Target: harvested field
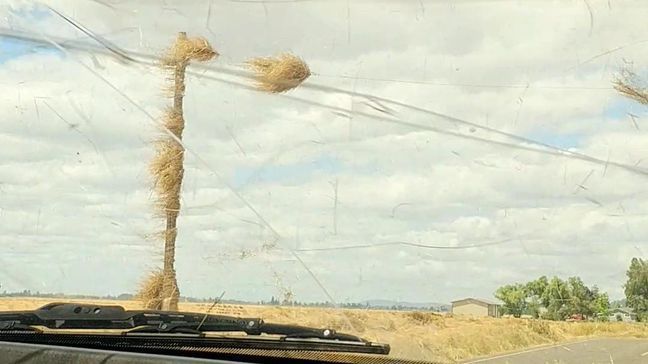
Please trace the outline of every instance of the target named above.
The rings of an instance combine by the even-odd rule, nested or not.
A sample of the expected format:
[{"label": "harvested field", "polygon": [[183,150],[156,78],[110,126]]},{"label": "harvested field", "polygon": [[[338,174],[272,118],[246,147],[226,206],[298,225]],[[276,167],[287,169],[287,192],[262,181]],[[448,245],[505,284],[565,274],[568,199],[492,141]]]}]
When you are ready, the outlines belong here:
[{"label": "harvested field", "polygon": [[[296,323],[309,326],[328,327],[357,334],[368,339],[391,344],[393,357],[451,362],[468,358],[514,350],[545,344],[594,337],[625,337],[648,338],[648,325],[624,323],[558,322],[539,320],[456,317],[426,312],[385,311],[379,310],[338,310],[325,308],[281,307],[246,305],[230,305],[220,304],[213,309],[211,313],[258,317],[261,317],[268,321],[280,323]],[[2,298],[0,302],[0,310],[32,310],[52,301],[95,303],[99,304],[120,305],[128,309],[142,309],[142,303],[138,301],[116,301],[27,298]],[[204,303],[190,303],[180,302],[179,307],[182,311],[205,312],[212,304]],[[355,329],[348,329],[347,318]]]}]

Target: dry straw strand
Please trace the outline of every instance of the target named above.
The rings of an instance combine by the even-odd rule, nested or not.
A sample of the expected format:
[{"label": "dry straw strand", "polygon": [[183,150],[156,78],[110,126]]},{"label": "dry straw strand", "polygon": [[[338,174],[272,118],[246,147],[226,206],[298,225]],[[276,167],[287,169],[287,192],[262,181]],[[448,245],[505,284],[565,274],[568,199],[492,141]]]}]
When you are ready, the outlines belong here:
[{"label": "dry straw strand", "polygon": [[259,90],[271,93],[281,93],[297,87],[311,75],[308,65],[300,58],[289,53],[284,53],[274,57],[259,57],[248,60],[245,65],[255,73],[256,86]]},{"label": "dry straw strand", "polygon": [[613,85],[616,90],[624,96],[645,105],[648,105],[648,87],[644,86],[636,74],[628,70],[624,70],[620,76],[613,81]]}]

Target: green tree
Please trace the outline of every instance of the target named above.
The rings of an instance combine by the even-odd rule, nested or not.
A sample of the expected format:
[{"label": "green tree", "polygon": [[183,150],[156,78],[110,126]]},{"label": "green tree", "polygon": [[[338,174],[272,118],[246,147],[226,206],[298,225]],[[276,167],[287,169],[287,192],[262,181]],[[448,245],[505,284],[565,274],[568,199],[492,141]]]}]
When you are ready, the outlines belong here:
[{"label": "green tree", "polygon": [[608,320],[610,307],[610,302],[609,297],[607,293],[602,293],[598,292],[598,288],[594,287],[596,294],[594,300],[592,304],[592,310],[599,320],[606,321]]},{"label": "green tree", "polygon": [[640,321],[648,321],[648,263],[642,259],[638,258],[633,258],[626,274],[628,279],[624,286],[624,288],[627,304],[630,307],[634,310],[637,316]]},{"label": "green tree", "polygon": [[552,320],[564,320],[569,314],[570,308],[566,303],[570,300],[569,288],[566,282],[557,277],[553,277],[548,283],[547,287],[542,297],[543,306],[548,310],[542,317]]},{"label": "green tree", "polygon": [[520,317],[524,313],[527,308],[527,293],[525,284],[516,283],[516,284],[502,286],[496,291],[495,296],[504,303],[502,308],[504,314],[511,314],[516,317]]},{"label": "green tree", "polygon": [[593,291],[585,285],[580,277],[569,277],[567,281],[568,295],[568,299],[564,302],[567,308],[567,315],[579,314],[587,316],[592,316],[593,312],[593,304],[595,297],[595,295]]},{"label": "green tree", "polygon": [[547,277],[545,276],[541,276],[541,277],[533,281],[528,282],[526,286],[528,292],[530,296],[537,296],[539,299],[543,295],[549,283]]},{"label": "green tree", "polygon": [[548,285],[548,280],[546,276],[542,276],[535,280],[531,281],[526,284],[527,298],[527,311],[526,313],[536,318],[539,318],[541,314],[541,308],[543,305],[542,298],[546,289]]},{"label": "green tree", "polygon": [[574,314],[579,314],[591,317],[595,316],[601,319],[607,319],[610,307],[609,295],[600,292],[597,286],[587,287],[580,277],[571,277],[566,280],[554,277],[549,280],[545,275],[536,279],[523,284],[517,283],[500,287],[494,295],[503,302],[503,313],[510,314],[518,317],[522,314],[528,314],[537,318],[541,317],[552,320],[563,320]]}]

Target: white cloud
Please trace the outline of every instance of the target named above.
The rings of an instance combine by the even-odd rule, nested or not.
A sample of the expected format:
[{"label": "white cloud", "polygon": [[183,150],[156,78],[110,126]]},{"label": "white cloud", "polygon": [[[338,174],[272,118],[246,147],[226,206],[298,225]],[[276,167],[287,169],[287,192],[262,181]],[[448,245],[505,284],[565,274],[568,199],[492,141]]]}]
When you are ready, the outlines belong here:
[{"label": "white cloud", "polygon": [[[509,240],[499,245],[461,250],[432,250],[396,245],[357,250],[302,252],[304,260],[338,299],[398,298],[414,301],[446,301],[463,296],[490,296],[499,284],[546,275],[577,275],[620,298],[623,272],[632,256],[644,254],[642,243],[648,235],[643,177],[613,167],[500,147],[423,130],[379,122],[357,113],[380,115],[361,98],[303,88],[292,91],[289,95],[356,111],[352,119],[315,106],[190,76],[187,94],[185,142],[209,167],[187,154],[177,260],[183,294],[212,297],[224,290],[233,298],[266,299],[276,291],[273,275],[276,271],[301,300],[325,300],[322,293],[285,248],[316,248],[399,241],[450,246]],[[268,16],[260,5],[214,2],[209,33],[204,26],[207,4],[174,5],[177,11],[145,3],[115,3],[116,11],[102,8],[99,3],[56,2],[51,4],[125,48],[159,55],[178,30],[207,35],[224,55],[215,63],[232,65],[252,56],[290,50],[308,60],[315,74],[308,81],[399,100],[556,145],[574,143],[580,152],[634,166],[646,153],[646,137],[623,117],[623,104],[610,86],[610,79],[625,57],[639,62],[646,57],[646,45],[636,44],[588,61],[605,51],[643,39],[645,28],[641,5],[593,4],[595,22],[590,36],[589,15],[581,3],[523,6],[474,2],[463,4],[388,4],[352,3],[350,23],[338,13],[346,11],[346,2],[313,2],[267,5]],[[104,294],[135,290],[139,279],[160,259],[160,243],[146,238],[164,225],[153,214],[153,200],[147,168],[157,130],[143,113],[72,59],[58,54],[38,52],[0,63],[0,80],[11,91],[0,96],[0,141],[3,147],[0,153],[0,246],[5,249],[0,274],[2,287]],[[72,53],[157,118],[168,101],[162,91],[165,75],[150,68],[122,65],[106,57],[98,57],[101,69],[87,55]],[[30,18],[22,5],[13,4],[10,26],[69,37],[81,35],[56,17]],[[394,107],[396,118],[485,138],[506,139],[401,107]],[[231,184],[284,238],[270,249],[272,234],[223,182]],[[338,180],[337,230],[334,226],[333,180]],[[384,80],[424,81],[429,84],[403,83]],[[361,79],[329,77],[358,75]]]}]

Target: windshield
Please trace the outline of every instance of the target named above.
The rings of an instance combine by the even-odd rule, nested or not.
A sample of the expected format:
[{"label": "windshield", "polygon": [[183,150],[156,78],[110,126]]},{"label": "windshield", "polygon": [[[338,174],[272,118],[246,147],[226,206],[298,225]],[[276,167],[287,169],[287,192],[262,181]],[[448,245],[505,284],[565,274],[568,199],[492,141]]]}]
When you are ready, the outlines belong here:
[{"label": "windshield", "polygon": [[94,0],[90,1],[4,2],[0,24],[1,139],[0,164],[0,310],[33,309],[53,301],[89,301],[143,308],[208,312],[262,318],[267,321],[331,328],[392,346],[392,356],[424,360],[454,361],[598,334],[647,336],[648,328],[633,323],[648,319],[647,204],[646,186],[648,45],[645,2],[586,1],[562,2],[464,1],[141,1]]}]

